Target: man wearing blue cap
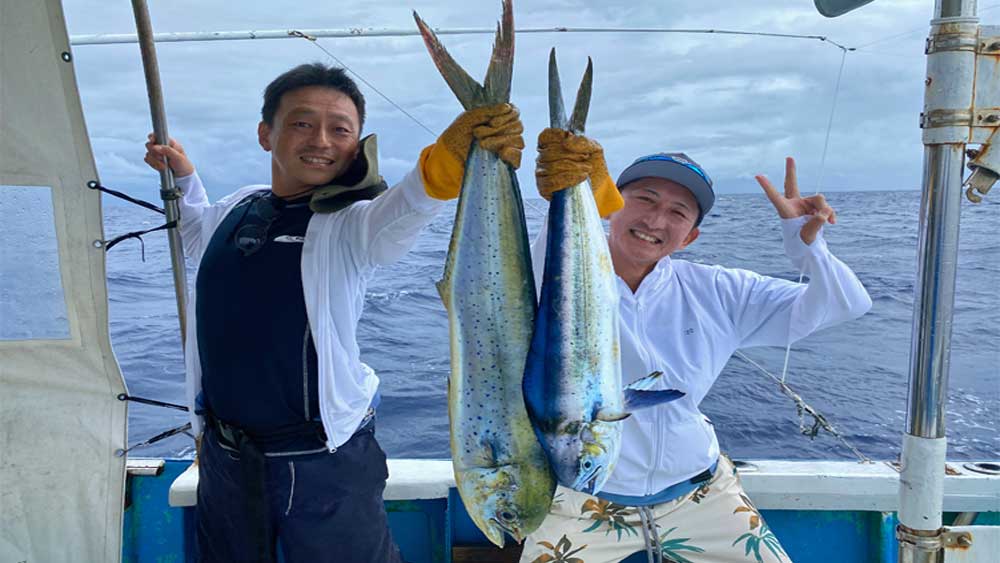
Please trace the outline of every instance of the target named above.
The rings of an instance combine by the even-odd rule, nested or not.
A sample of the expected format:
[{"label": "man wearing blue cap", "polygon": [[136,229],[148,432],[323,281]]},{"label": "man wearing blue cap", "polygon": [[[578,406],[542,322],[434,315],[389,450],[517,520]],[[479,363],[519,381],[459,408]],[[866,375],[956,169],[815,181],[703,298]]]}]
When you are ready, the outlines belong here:
[{"label": "man wearing blue cap", "polygon": [[[548,128],[540,135],[536,177],[542,197],[589,179],[602,217],[610,217],[609,247],[620,291],[620,343],[623,384],[657,370],[664,373],[658,386],[686,392],[682,399],[635,412],[624,421],[621,454],[603,490],[594,496],[560,487],[551,512],[538,530],[526,539],[522,563],[548,562],[568,553],[582,563],[618,562],[636,553],[634,561],[689,561],[693,563],[786,562],[791,560],[743,491],[732,463],[722,454],[712,425],[698,407],[733,353],[744,346],[785,346],[815,331],[863,315],[871,306],[870,298],[854,272],[830,253],[822,236],[822,225],[836,222],[836,214],[821,195],[800,197],[793,158],[786,161],[785,194],[780,194],[763,175],[756,178],[781,217],[785,251],[810,282],[796,283],[743,270],[699,264],[670,257],[697,240],[701,223],[715,202],[711,177],[684,153],[658,153],[636,159],[613,183],[598,144],[584,137]],[[544,263],[545,229],[533,247],[533,262],[539,270]]]}]

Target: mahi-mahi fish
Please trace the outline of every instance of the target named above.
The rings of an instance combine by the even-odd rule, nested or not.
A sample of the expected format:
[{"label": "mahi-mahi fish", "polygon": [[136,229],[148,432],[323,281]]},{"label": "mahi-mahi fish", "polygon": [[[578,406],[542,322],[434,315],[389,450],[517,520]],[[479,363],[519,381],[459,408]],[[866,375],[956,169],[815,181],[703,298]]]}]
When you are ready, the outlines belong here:
[{"label": "mahi-mahi fish", "polygon": [[[628,416],[630,411],[679,398],[684,394],[675,390],[652,390],[661,374],[657,371],[622,389],[619,342],[619,295],[607,240],[589,181],[585,179],[582,183],[554,193],[549,206],[547,245],[540,301],[523,384],[525,399],[532,422],[560,485],[591,494],[599,492],[612,471],[620,450],[622,427],[620,421]],[[592,63],[589,59],[570,120],[565,117],[554,48],[549,59],[549,102],[551,127],[583,134],[592,88]]]},{"label": "mahi-mahi fish", "polygon": [[[522,201],[514,170],[492,153],[473,143],[467,159],[443,278],[437,285],[449,317],[451,349],[451,370],[448,386],[451,452],[458,491],[472,520],[495,545],[503,547],[505,531],[519,542],[539,526],[550,508],[556,483],[527,414],[522,391],[522,381],[537,303]],[[513,59],[513,22],[511,0],[505,0],[484,85],[477,84],[451,57],[428,26],[415,14],[415,20],[437,67],[466,110],[509,101]]]}]

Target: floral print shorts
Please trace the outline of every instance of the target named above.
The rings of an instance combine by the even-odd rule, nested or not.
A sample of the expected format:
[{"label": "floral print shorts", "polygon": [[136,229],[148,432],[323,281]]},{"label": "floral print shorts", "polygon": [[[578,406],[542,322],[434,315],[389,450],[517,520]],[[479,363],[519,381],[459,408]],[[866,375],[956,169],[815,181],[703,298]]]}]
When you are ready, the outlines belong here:
[{"label": "floral print shorts", "polygon": [[539,529],[525,540],[520,563],[610,563],[624,560],[684,563],[790,563],[790,559],[775,536],[744,492],[732,462],[723,455],[712,478],[695,491],[673,501],[646,507],[625,506],[559,486],[551,511]]}]

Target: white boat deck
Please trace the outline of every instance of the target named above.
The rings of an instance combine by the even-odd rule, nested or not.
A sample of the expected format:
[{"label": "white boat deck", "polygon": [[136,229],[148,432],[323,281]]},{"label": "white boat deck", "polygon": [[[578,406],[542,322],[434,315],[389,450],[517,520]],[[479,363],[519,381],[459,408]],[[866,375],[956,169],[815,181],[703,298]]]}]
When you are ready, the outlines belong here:
[{"label": "white boat deck", "polygon": [[[740,469],[740,476],[748,494],[760,509],[861,511],[893,512],[898,510],[899,473],[887,463],[880,462],[868,464],[846,461],[786,461],[762,460],[747,462],[751,465]],[[384,494],[385,500],[412,500],[446,498],[455,483],[450,460],[389,459],[389,478]],[[1000,475],[990,475],[970,470],[965,462],[948,462],[944,486],[944,510],[950,512],[1000,512]],[[197,468],[192,466],[176,479],[170,489],[169,504],[175,507],[195,506],[198,476]],[[140,463],[144,460],[130,460],[130,464]]]}]

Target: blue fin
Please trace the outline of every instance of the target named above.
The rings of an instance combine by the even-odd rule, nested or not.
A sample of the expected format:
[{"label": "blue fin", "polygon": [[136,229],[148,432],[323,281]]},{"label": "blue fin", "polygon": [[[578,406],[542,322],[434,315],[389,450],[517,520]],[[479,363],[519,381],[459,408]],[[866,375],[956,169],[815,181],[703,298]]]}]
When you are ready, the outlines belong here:
[{"label": "blue fin", "polygon": [[639,390],[627,388],[624,391],[626,411],[631,412],[636,410],[650,407],[675,400],[685,396],[685,393],[674,389],[668,390]]},{"label": "blue fin", "polygon": [[626,412],[631,412],[635,410],[654,406],[681,398],[686,393],[676,390],[653,390],[654,385],[658,383],[663,374],[660,370],[631,383],[624,388],[625,408]]},{"label": "blue fin", "polygon": [[625,390],[650,390],[659,380],[663,373],[662,371],[656,371],[629,384],[624,387]]}]

